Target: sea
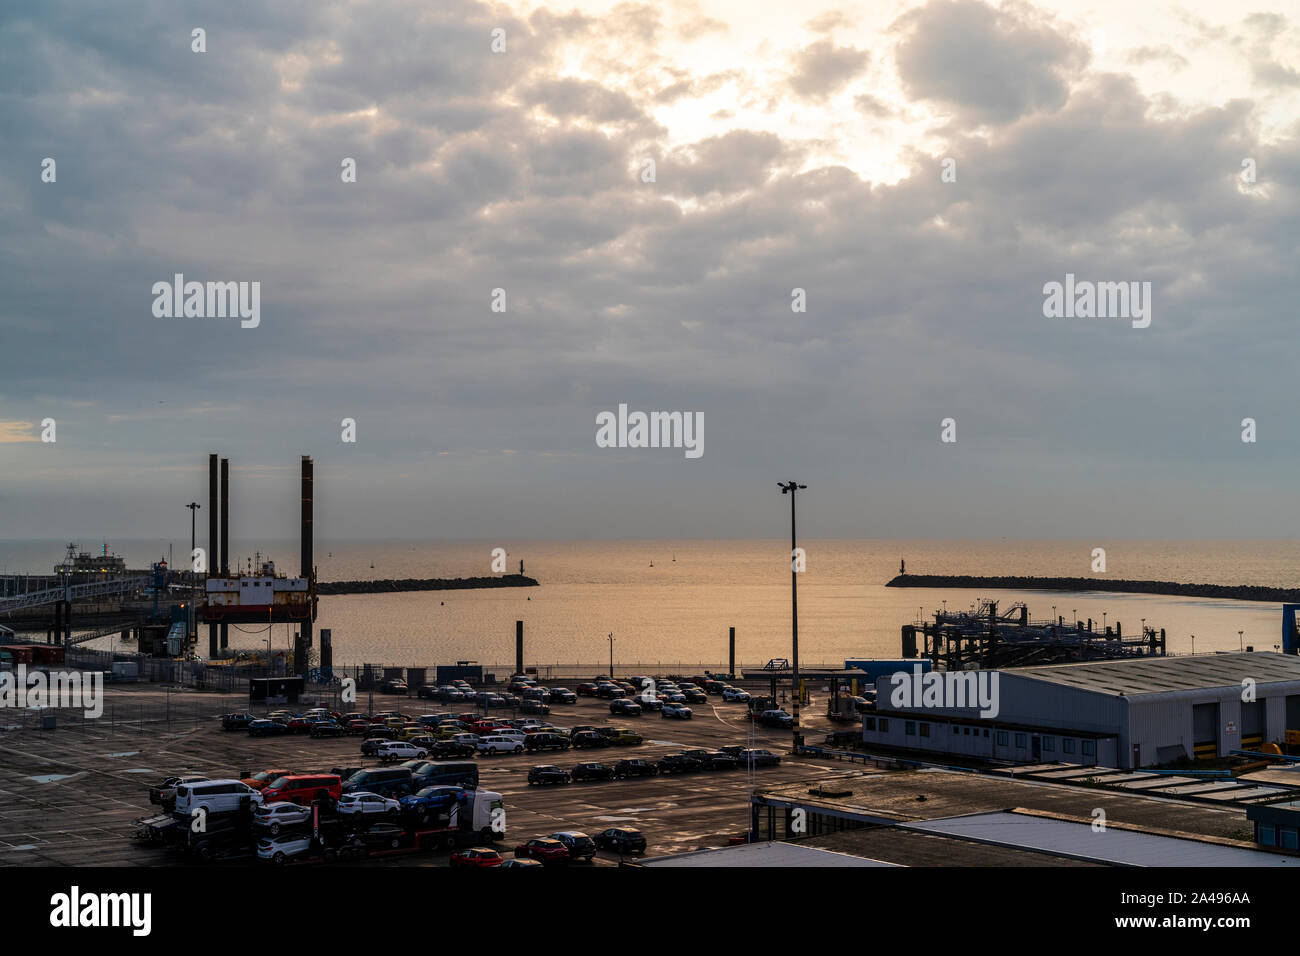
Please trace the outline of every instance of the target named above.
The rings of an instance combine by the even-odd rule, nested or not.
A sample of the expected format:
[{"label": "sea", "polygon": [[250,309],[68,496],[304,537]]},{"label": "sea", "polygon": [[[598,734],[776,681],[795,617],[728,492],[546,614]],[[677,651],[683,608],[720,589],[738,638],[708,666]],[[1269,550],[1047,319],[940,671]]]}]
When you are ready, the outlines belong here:
[{"label": "sea", "polygon": [[[751,667],[791,655],[791,561],[789,540],[449,541],[317,541],[316,562],[319,581],[483,576],[491,573],[493,549],[504,548],[511,572],[523,567],[539,587],[323,596],[316,628],[330,628],[336,665],[427,666],[468,661],[507,667],[514,662],[515,621],[523,620],[527,665],[606,671],[612,654],[616,671],[722,669],[727,662],[729,629],[735,627],[737,663]],[[1300,587],[1300,541],[847,540],[802,540],[807,569],[798,576],[798,619],[801,665],[842,666],[845,659],[900,656],[901,627],[942,607],[961,609],[992,598],[1003,608],[1024,601],[1033,619],[1061,616],[1122,625],[1126,635],[1145,625],[1165,629],[1171,654],[1236,650],[1244,644],[1268,650],[1281,642],[1281,612],[1278,604],[1100,592],[991,591],[884,587],[904,562],[909,573],[1089,577],[1285,587]],[[0,571],[49,571],[64,554],[65,541],[0,541]],[[237,649],[289,648],[293,637],[286,625],[231,625],[230,644]],[[182,562],[189,541],[108,541],[135,568],[170,555]],[[282,571],[297,573],[297,541],[239,542],[238,558],[271,557]],[[1093,573],[1093,548],[1106,548],[1106,574]]]}]

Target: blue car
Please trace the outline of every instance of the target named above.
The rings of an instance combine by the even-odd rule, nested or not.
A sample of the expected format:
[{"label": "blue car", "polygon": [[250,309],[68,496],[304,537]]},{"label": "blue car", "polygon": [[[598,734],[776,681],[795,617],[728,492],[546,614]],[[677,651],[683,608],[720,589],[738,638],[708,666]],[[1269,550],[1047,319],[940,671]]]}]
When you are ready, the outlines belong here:
[{"label": "blue car", "polygon": [[456,803],[463,791],[458,786],[437,785],[423,788],[414,794],[402,797],[398,800],[403,812],[414,815],[424,822],[435,816],[446,815],[447,811]]}]

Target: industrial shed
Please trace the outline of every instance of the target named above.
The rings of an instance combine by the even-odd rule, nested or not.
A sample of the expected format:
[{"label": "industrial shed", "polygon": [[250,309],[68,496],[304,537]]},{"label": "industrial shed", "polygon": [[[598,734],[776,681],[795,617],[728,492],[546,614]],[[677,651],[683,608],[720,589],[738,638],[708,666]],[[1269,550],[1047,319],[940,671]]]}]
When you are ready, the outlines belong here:
[{"label": "industrial shed", "polygon": [[1300,657],[1266,652],[1160,657],[1006,669],[997,672],[998,711],[995,717],[981,717],[975,708],[894,708],[890,699],[893,685],[889,676],[877,680],[877,712],[864,716],[863,737],[865,744],[997,760],[1022,761],[1055,761],[1129,768],[1169,763],[1183,757],[1211,757],[1284,739],[1287,728],[1300,729]]}]

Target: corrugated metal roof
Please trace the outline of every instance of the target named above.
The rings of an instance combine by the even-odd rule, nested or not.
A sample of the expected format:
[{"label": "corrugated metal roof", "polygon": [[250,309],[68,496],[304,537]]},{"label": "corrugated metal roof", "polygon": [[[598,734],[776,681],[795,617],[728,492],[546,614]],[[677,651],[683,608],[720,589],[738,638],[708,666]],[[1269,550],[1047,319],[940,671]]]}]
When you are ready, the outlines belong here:
[{"label": "corrugated metal roof", "polygon": [[1009,847],[1055,854],[1088,861],[1135,866],[1238,867],[1300,867],[1300,858],[1254,850],[1109,827],[1102,831],[1094,831],[1090,825],[1010,812],[993,812],[902,824],[908,829]]},{"label": "corrugated metal roof", "polygon": [[642,860],[640,865],[652,867],[689,867],[696,868],[719,867],[891,867],[897,865],[798,844],[782,842],[744,844],[724,848],[700,850]]},{"label": "corrugated metal roof", "polygon": [[1300,681],[1300,657],[1264,652],[1162,657],[1014,668],[1004,671],[1019,678],[1048,682],[1115,696],[1134,696],[1223,687],[1240,687],[1243,679],[1250,678],[1260,684],[1283,681]]}]

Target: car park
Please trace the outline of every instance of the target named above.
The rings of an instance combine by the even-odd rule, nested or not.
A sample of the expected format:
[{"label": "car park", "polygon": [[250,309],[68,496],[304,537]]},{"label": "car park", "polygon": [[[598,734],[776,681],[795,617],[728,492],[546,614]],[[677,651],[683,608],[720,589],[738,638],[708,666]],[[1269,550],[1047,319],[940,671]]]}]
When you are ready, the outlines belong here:
[{"label": "car park", "polygon": [[451,867],[480,868],[498,867],[503,865],[503,859],[499,851],[491,848],[481,847],[473,847],[460,850],[452,854],[449,863]]},{"label": "car park", "polygon": [[535,838],[515,847],[514,851],[516,858],[530,858],[538,860],[544,864],[549,865],[570,863],[568,848],[561,841],[551,838]]},{"label": "car park", "polygon": [[528,785],[565,784],[572,782],[569,772],[553,765],[542,765],[530,768],[527,777]]},{"label": "car park", "polygon": [[270,719],[258,719],[250,722],[246,729],[250,737],[282,735],[289,732],[286,725]]},{"label": "car park", "polygon": [[568,851],[570,860],[575,861],[581,860],[591,863],[595,855],[597,848],[593,840],[585,833],[578,831],[560,831],[550,834],[550,838],[559,841]]},{"label": "car park", "polygon": [[523,741],[507,736],[493,734],[482,737],[477,746],[478,754],[483,755],[491,755],[505,753],[521,753],[524,749]]},{"label": "car park", "polygon": [[615,777],[613,768],[601,763],[582,763],[575,766],[570,772],[570,777],[573,782],[599,780],[611,780]]},{"label": "car park", "polygon": [[662,718],[691,719],[693,713],[690,707],[683,704],[671,703],[664,703],[661,713]]},{"label": "car park", "polygon": [[613,769],[615,777],[622,778],[627,778],[649,776],[654,776],[658,774],[659,770],[656,764],[647,760],[637,759],[619,760]]},{"label": "car park", "polygon": [[400,813],[401,807],[398,801],[376,793],[366,792],[351,792],[343,795],[338,802],[337,813],[341,816],[355,816],[366,817],[382,815],[396,816]]},{"label": "car park", "polygon": [[598,848],[617,852],[621,854],[632,853],[645,853],[647,846],[647,841],[640,830],[630,828],[612,827],[596,835],[593,839]]},{"label": "car park", "polygon": [[274,802],[256,807],[253,812],[252,826],[268,829],[272,836],[278,835],[283,828],[307,823],[311,820],[312,812],[310,808],[287,802]]}]

